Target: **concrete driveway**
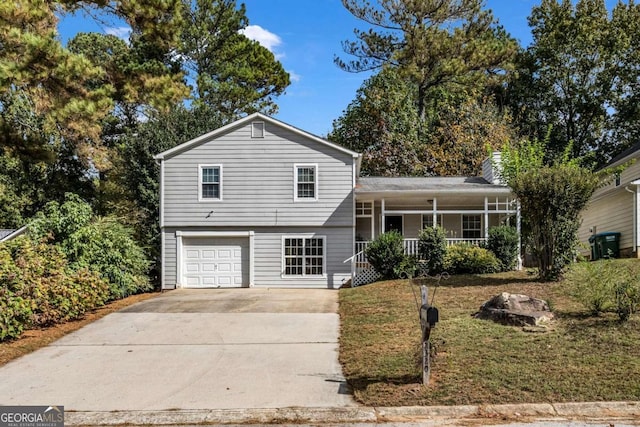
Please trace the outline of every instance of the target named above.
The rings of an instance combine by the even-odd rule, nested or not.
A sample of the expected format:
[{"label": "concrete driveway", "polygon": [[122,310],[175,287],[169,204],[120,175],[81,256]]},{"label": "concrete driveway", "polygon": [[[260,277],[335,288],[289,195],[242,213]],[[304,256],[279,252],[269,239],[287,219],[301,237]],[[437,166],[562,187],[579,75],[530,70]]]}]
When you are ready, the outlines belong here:
[{"label": "concrete driveway", "polygon": [[275,408],[298,406],[335,407],[355,405],[345,386],[338,360],[338,340],[337,290],[234,289],[230,290],[181,290],[171,291],[109,315],[55,342],[47,347],[16,360],[0,368],[0,405],[64,405],[66,411],[119,411],[189,409]]}]

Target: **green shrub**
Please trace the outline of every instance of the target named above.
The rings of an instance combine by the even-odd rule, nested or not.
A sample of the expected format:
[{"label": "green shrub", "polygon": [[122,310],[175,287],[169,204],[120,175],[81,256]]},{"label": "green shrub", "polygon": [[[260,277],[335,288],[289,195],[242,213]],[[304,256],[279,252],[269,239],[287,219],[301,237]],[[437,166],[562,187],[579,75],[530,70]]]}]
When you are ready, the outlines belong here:
[{"label": "green shrub", "polygon": [[459,244],[448,247],[445,258],[445,270],[451,274],[477,274],[494,273],[500,271],[500,262],[492,252],[484,248],[467,244]]},{"label": "green shrub", "polygon": [[0,339],[16,338],[26,327],[41,327],[79,318],[88,311],[104,304],[109,294],[109,285],[95,273],[87,270],[71,270],[62,251],[58,246],[40,242],[36,243],[25,237],[0,245],[0,307],[2,311],[0,323]]},{"label": "green shrub", "polygon": [[378,236],[369,244],[365,250],[365,254],[369,263],[385,280],[398,278],[396,269],[405,259],[403,244],[403,238],[401,234],[395,231],[389,231]]},{"label": "green shrub", "polygon": [[25,328],[29,327],[32,315],[31,308],[29,301],[17,296],[7,288],[0,287],[0,341],[14,339],[20,336]]},{"label": "green shrub", "polygon": [[71,266],[75,269],[90,269],[96,272],[110,283],[110,299],[119,299],[135,293],[151,290],[151,285],[147,275],[149,263],[143,251],[137,244],[132,235],[132,230],[111,218],[100,218],[74,232],[64,244],[70,254]]},{"label": "green shrub", "polygon": [[637,312],[640,306],[640,285],[637,278],[630,276],[626,280],[622,280],[616,283],[615,288],[615,309],[618,316],[621,321],[627,321],[631,315]]},{"label": "green shrub", "polygon": [[29,234],[36,239],[43,239],[60,247],[66,256],[72,270],[88,269],[97,273],[110,284],[110,299],[118,299],[136,293],[152,290],[148,275],[150,265],[143,251],[133,238],[133,231],[112,217],[102,218],[94,217],[91,206],[76,195],[70,193],[65,195],[65,202],[61,205],[56,202],[49,202],[29,226]]},{"label": "green shrub", "polygon": [[45,238],[55,243],[63,243],[74,233],[91,222],[93,211],[90,205],[83,200],[78,195],[71,193],[65,193],[65,201],[62,205],[54,201],[47,203],[43,209],[37,213],[29,225],[28,233],[35,240],[40,240]]},{"label": "green shrub", "polygon": [[446,237],[443,228],[435,226],[437,227],[425,227],[420,231],[418,239],[418,251],[420,259],[426,261],[426,265],[430,273],[435,274],[441,273],[444,269],[444,262],[447,249]]},{"label": "green shrub", "polygon": [[395,269],[395,273],[396,277],[401,278],[412,278],[416,276],[418,268],[418,257],[410,255],[405,255],[403,259],[400,263]]},{"label": "green shrub", "polygon": [[613,307],[613,297],[615,286],[616,277],[619,273],[615,264],[610,260],[601,260],[603,261],[591,262],[586,261],[574,264],[567,274],[567,279],[570,286],[570,291],[571,296],[587,309],[590,314],[597,315],[609,310]]},{"label": "green shrub", "polygon": [[501,271],[507,271],[512,270],[516,267],[518,252],[518,236],[517,231],[514,227],[502,225],[490,228],[486,246],[486,249],[490,250],[497,258],[500,262],[501,267]]}]

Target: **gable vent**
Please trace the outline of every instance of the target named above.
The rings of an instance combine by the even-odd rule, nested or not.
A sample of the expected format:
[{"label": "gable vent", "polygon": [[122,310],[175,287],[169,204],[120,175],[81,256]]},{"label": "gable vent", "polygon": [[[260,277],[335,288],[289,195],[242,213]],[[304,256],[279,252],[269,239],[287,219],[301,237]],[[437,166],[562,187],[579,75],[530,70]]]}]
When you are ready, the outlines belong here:
[{"label": "gable vent", "polygon": [[265,123],[263,122],[252,122],[252,138],[264,138],[265,128]]}]

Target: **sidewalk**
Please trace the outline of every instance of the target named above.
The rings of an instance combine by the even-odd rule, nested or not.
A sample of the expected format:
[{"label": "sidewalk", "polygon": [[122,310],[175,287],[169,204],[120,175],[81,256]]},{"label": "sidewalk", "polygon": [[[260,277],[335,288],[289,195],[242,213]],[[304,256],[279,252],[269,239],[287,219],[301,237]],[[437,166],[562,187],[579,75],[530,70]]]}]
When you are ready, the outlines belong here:
[{"label": "sidewalk", "polygon": [[501,424],[506,422],[561,421],[588,421],[608,423],[616,421],[626,421],[640,426],[640,402],[596,402],[592,403],[522,404],[414,407],[387,407],[381,408],[367,407],[311,408],[251,409],[195,410],[155,411],[74,412],[66,412],[65,417],[65,426],[92,425],[165,425],[266,424],[284,424],[288,423],[305,424],[392,423],[419,423],[423,425],[472,425]]}]

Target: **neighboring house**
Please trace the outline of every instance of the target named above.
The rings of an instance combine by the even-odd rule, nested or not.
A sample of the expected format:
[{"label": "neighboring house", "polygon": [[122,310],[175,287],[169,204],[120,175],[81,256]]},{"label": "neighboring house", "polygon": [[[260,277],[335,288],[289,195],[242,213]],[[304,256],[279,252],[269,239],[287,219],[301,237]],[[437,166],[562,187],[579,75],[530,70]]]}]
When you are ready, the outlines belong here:
[{"label": "neighboring house", "polygon": [[360,159],[359,154],[269,117],[256,113],[154,156],[161,165],[160,220],[162,243],[162,288],[167,289],[178,287],[309,287],[338,288],[367,265],[362,251],[371,239],[383,232],[394,229],[404,233],[406,253],[416,253],[418,230],[436,223],[445,227],[449,243],[464,242],[476,244],[485,240],[489,227],[507,221],[519,225],[519,212],[509,189],[494,178],[491,160],[486,160],[484,178],[358,178]]},{"label": "neighboring house", "polygon": [[621,154],[608,163],[604,168],[621,166],[629,162],[633,162],[618,176],[610,183],[599,189],[595,192],[586,208],[582,214],[582,223],[578,233],[579,239],[584,245],[582,252],[586,255],[590,253],[589,238],[596,234],[611,232],[620,234],[619,248],[621,256],[640,256],[638,249],[640,245],[640,232],[638,224],[640,213],[640,143]]},{"label": "neighboring house", "polygon": [[27,231],[27,226],[24,226],[18,229],[0,229],[0,242],[3,242],[11,240],[23,234]]}]

